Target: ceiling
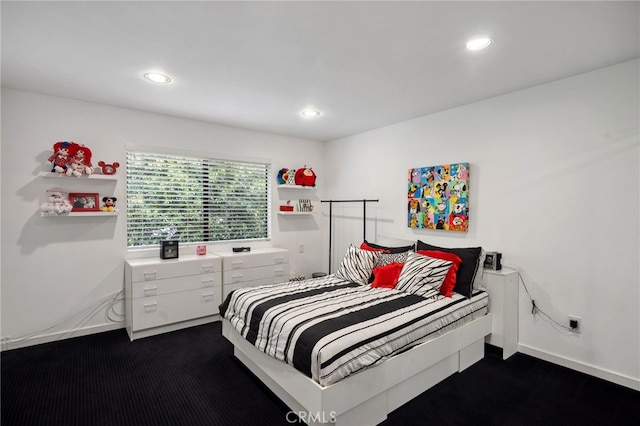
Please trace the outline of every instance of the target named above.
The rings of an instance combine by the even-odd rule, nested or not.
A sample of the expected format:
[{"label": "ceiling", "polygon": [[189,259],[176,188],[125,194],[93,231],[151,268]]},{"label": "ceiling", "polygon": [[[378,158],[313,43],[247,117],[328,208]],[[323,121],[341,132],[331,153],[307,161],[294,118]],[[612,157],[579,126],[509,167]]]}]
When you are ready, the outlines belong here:
[{"label": "ceiling", "polygon": [[[167,2],[130,1],[122,2],[1,2],[2,30],[2,86],[138,110],[142,110],[321,141],[332,140],[640,57],[640,2],[511,1],[317,2]],[[464,46],[468,38],[489,34],[496,42],[485,51],[469,52]],[[142,79],[143,72],[160,71],[172,77],[172,83],[160,86]],[[315,119],[302,118],[300,111],[310,106],[323,112]]]}]

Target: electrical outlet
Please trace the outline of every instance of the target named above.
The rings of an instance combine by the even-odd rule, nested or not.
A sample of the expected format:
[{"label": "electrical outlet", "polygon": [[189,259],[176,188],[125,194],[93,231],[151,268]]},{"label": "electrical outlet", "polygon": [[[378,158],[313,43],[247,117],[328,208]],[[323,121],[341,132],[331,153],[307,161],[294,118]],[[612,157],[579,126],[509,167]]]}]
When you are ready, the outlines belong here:
[{"label": "electrical outlet", "polygon": [[0,338],[0,342],[2,350],[7,350],[9,347],[10,342],[10,338],[9,336],[5,336]]},{"label": "electrical outlet", "polygon": [[572,331],[576,333],[580,333],[581,331],[581,318],[576,316],[569,316],[569,327]]},{"label": "electrical outlet", "polygon": [[299,253],[304,253],[304,244],[300,244],[299,247]]}]

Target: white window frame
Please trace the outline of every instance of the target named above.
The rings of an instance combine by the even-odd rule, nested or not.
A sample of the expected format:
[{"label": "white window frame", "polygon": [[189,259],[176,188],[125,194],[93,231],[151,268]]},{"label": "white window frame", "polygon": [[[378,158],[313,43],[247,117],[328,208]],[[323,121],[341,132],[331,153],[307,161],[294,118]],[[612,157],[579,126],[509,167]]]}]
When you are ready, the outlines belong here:
[{"label": "white window frame", "polygon": [[[272,164],[270,160],[244,157],[239,158],[221,154],[185,151],[154,146],[126,145],[127,168],[127,246],[130,251],[160,246],[160,241],[167,239],[177,239],[182,244],[218,243],[264,241],[271,239],[271,208],[272,202],[271,178]],[[152,167],[148,170],[134,168],[131,164],[136,155],[161,164],[164,160],[176,165],[176,175],[171,175]],[[237,190],[238,173],[246,173],[247,178],[259,189],[244,194]],[[234,170],[234,174],[219,175],[217,185],[207,182],[212,176],[212,170],[225,171]],[[194,182],[188,182],[186,188],[180,184],[179,173],[186,174],[202,171],[193,175]],[[254,236],[246,237],[246,228],[257,224],[261,225]],[[178,205],[167,201],[166,192],[176,191],[175,200],[180,200]],[[236,220],[230,220],[229,208],[238,208]],[[214,218],[229,222],[217,227],[212,225]],[[137,178],[149,183],[148,187],[131,182]],[[246,210],[246,206],[253,204],[259,206],[255,212]],[[156,204],[154,208],[144,211],[147,202]],[[220,236],[221,229],[229,230],[231,234]],[[158,211],[157,207],[167,206],[165,211]],[[164,189],[154,192],[159,185]],[[149,217],[153,218],[154,222],[149,222]],[[135,170],[136,176],[130,174]],[[214,193],[220,194],[215,198]]]}]

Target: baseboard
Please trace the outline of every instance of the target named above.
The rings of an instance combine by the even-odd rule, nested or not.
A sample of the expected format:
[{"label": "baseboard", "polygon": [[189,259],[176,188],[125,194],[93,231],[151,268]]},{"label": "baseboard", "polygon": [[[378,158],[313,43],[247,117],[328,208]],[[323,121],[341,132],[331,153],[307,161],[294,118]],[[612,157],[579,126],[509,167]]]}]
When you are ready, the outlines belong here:
[{"label": "baseboard", "polygon": [[635,378],[620,374],[591,365],[540,350],[523,344],[518,344],[518,351],[524,354],[565,367],[626,387],[630,388],[634,390],[640,391],[640,380]]},{"label": "baseboard", "polygon": [[39,336],[31,337],[14,341],[11,340],[3,341],[0,350],[1,351],[11,350],[46,343],[77,337],[125,328],[124,322],[120,323],[106,324],[87,327]]}]

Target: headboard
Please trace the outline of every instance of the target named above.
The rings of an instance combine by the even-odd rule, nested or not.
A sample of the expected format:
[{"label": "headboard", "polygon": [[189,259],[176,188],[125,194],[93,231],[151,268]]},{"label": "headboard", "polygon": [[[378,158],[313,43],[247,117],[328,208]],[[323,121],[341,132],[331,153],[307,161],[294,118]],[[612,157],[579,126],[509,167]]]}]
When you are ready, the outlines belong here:
[{"label": "headboard", "polygon": [[415,245],[417,240],[410,240],[399,238],[388,236],[379,233],[376,237],[376,241],[372,241],[378,244],[386,246],[402,246]]}]

